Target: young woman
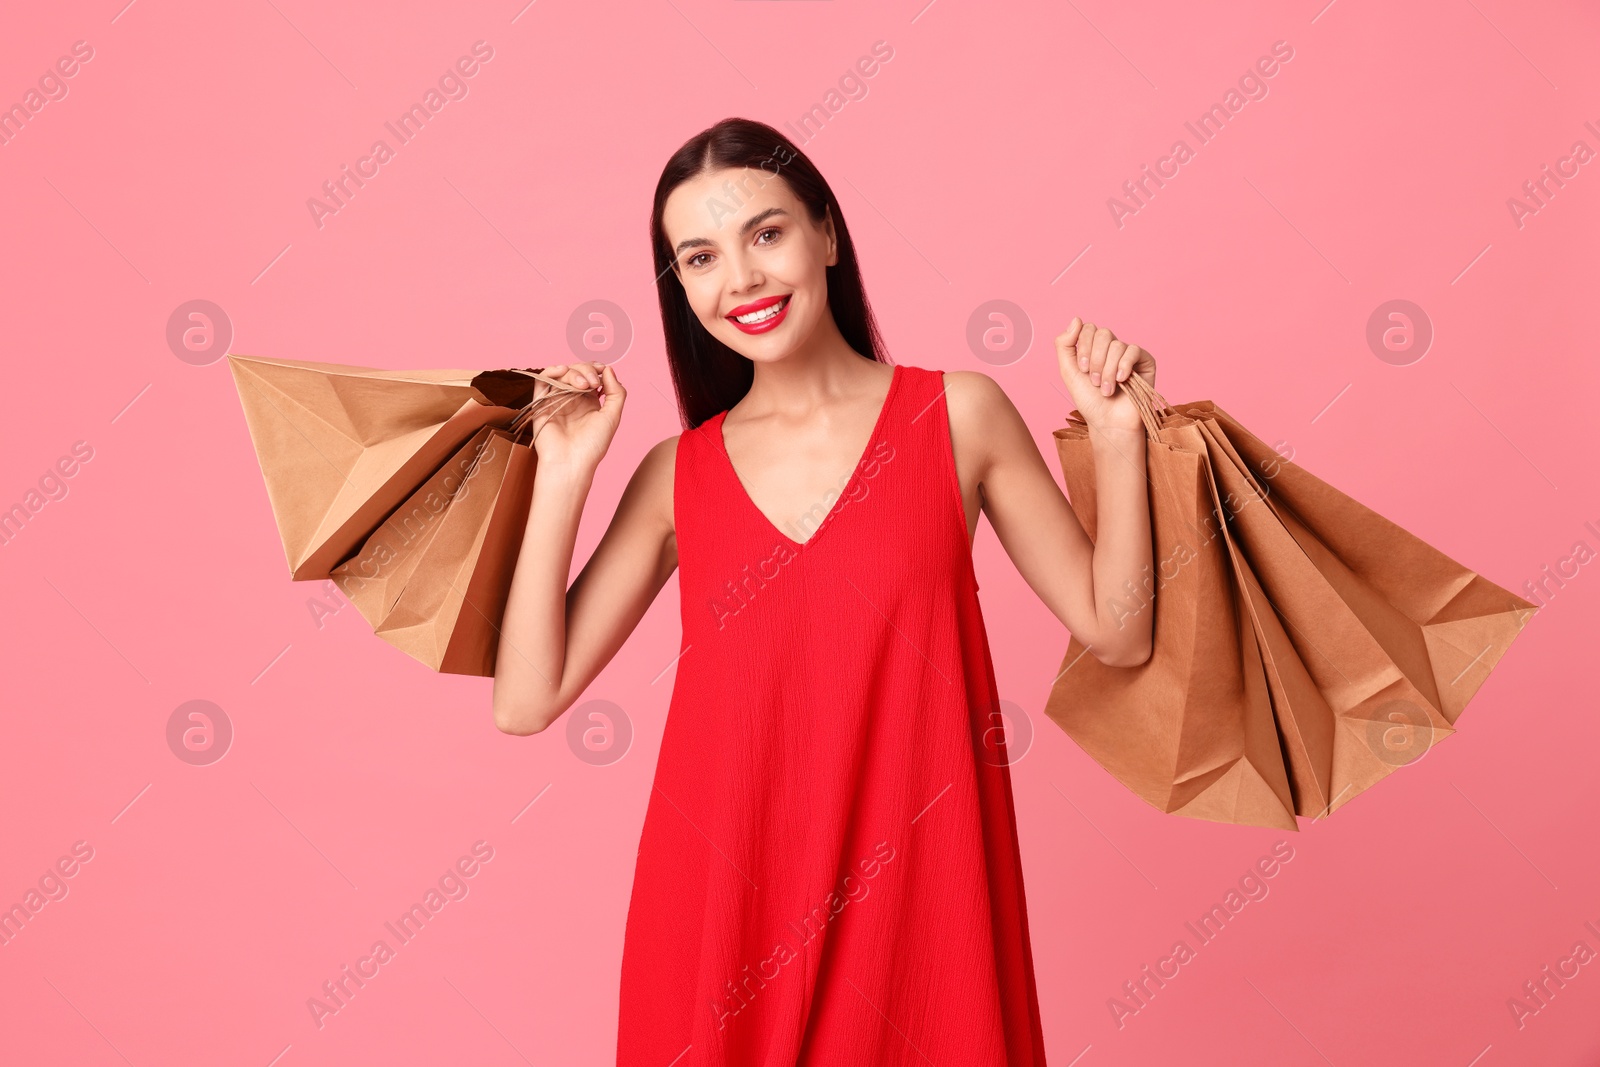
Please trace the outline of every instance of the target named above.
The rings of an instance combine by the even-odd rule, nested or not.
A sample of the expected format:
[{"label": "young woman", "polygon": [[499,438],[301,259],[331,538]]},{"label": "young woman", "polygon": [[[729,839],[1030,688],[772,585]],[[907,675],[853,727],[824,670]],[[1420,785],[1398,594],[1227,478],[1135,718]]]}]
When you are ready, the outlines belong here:
[{"label": "young woman", "polygon": [[617,651],[675,568],[679,569],[683,637],[628,910],[620,988],[619,1066],[924,1064],[1041,1066],[1045,1063],[1004,737],[970,549],[981,510],[1026,581],[1056,616],[1106,664],[1136,666],[1150,655],[1151,612],[1120,618],[1112,604],[1151,564],[1143,426],[1121,382],[1134,372],[1154,383],[1151,356],[1076,318],[1056,342],[1060,374],[1088,427],[1096,458],[1099,539],[1091,544],[1007,395],[986,374],[887,364],[838,201],[812,163],[771,126],[730,118],[690,139],[667,163],[656,190],[650,230],[669,362],[685,432],[652,447],[630,479],[607,531],[569,590],[575,531],[594,473],[617,429],[627,394],[612,367],[585,363],[545,369],[562,381],[596,388],[542,426],[535,441],[539,470],[500,641],[492,707],[498,728],[517,735],[542,731],[572,705]]}]

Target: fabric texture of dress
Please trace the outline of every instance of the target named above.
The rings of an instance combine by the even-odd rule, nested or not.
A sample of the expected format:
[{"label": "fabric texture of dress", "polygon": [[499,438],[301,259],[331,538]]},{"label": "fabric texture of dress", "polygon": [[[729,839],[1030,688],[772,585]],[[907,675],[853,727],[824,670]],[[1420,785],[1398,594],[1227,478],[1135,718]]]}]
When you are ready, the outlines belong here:
[{"label": "fabric texture of dress", "polygon": [[1044,1067],[1045,1062],[1008,765],[994,677],[953,455],[941,372],[897,364],[871,438],[840,496],[817,504],[810,538],[798,542],[759,512],[728,458],[721,434],[724,411],[681,435],[677,450],[674,499],[683,634],[672,696],[643,827],[626,925],[619,1000],[618,1067],[892,1067],[898,1065]]}]

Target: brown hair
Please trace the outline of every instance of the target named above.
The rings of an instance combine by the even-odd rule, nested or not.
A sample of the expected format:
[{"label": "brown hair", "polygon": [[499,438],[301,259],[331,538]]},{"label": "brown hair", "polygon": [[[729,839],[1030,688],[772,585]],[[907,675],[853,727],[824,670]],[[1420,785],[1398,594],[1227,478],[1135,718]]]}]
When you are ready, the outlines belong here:
[{"label": "brown hair", "polygon": [[881,363],[890,362],[865,292],[854,247],[837,198],[814,164],[787,138],[767,124],[740,118],[726,118],[686,141],[666,163],[656,188],[650,226],[656,282],[668,360],[683,426],[690,430],[717,413],[729,409],[747,394],[753,379],[753,363],[708,333],[693,311],[673,264],[675,257],[665,235],[662,220],[665,203],[677,186],[711,169],[754,167],[784,179],[818,225],[831,213],[835,232],[838,262],[826,269],[828,306],[843,337],[853,350]]}]

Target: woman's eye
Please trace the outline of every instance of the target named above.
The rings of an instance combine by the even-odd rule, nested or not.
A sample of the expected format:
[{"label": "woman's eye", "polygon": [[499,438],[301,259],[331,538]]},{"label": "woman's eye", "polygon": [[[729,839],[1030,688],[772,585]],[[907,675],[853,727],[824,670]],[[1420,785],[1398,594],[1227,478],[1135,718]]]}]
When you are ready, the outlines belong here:
[{"label": "woman's eye", "polygon": [[[757,238],[758,244],[763,237],[769,234],[773,235],[774,241],[781,235],[781,231],[776,228],[770,228],[762,230],[758,233]],[[772,243],[770,240],[768,243]]]},{"label": "woman's eye", "polygon": [[699,253],[690,257],[686,260],[686,264],[693,268],[697,268],[703,264],[697,262],[703,258],[708,258],[708,253]]}]

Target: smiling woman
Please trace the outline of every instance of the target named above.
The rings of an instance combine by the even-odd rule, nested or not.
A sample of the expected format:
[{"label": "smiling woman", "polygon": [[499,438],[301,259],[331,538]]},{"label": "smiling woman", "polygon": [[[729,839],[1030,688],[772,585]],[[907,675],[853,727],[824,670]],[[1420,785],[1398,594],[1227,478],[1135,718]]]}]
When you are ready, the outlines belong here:
[{"label": "smiling woman", "polygon": [[[738,332],[764,334],[794,317],[791,335],[809,336],[821,321],[823,309],[831,313],[824,333],[837,336],[856,354],[887,364],[887,353],[867,298],[851,235],[836,197],[809,160],[780,133],[762,124],[729,119],[717,127],[715,144],[687,145],[668,162],[658,183],[651,219],[652,245],[670,367],[684,424],[692,429],[747,395],[755,375],[753,357],[730,344],[741,324],[730,319],[782,301],[784,313],[765,330]],[[732,251],[724,246],[731,237],[747,243],[752,254],[763,251],[761,271],[774,274],[775,291],[713,311],[705,308],[709,287],[723,279]],[[667,240],[665,215],[674,192],[676,208],[694,214],[703,231],[686,232],[674,245]],[[811,306],[786,306],[802,280],[811,291]],[[730,329],[708,328],[702,311],[728,322]],[[808,270],[808,278],[782,278],[782,274]],[[793,344],[779,341],[777,352]]]},{"label": "smiling woman", "polygon": [[[509,734],[539,733],[573,704],[616,652],[674,571],[678,571],[682,641],[629,901],[620,980],[617,1063],[622,1067],[951,1063],[1043,1067],[1045,1060],[1007,752],[988,711],[1000,704],[970,549],[980,508],[1030,585],[1103,663],[1133,667],[1149,655],[1150,613],[1114,620],[1109,596],[1151,566],[1141,418],[1115,384],[1135,372],[1154,377],[1150,356],[1076,319],[1058,341],[1058,368],[1090,430],[1097,461],[1098,545],[1089,541],[1015,409],[987,375],[889,363],[867,299],[844,211],[814,164],[770,125],[729,118],[689,139],[668,161],[657,184],[650,225],[666,351],[684,430],[643,457],[593,555],[567,589],[577,526],[595,469],[614,435],[626,395],[612,367],[586,363],[545,369],[556,380],[597,390],[544,424],[535,440],[540,469],[504,617],[494,690],[494,721]],[[874,883],[872,906],[845,909],[834,887],[871,842],[890,842],[896,860]]]}]

